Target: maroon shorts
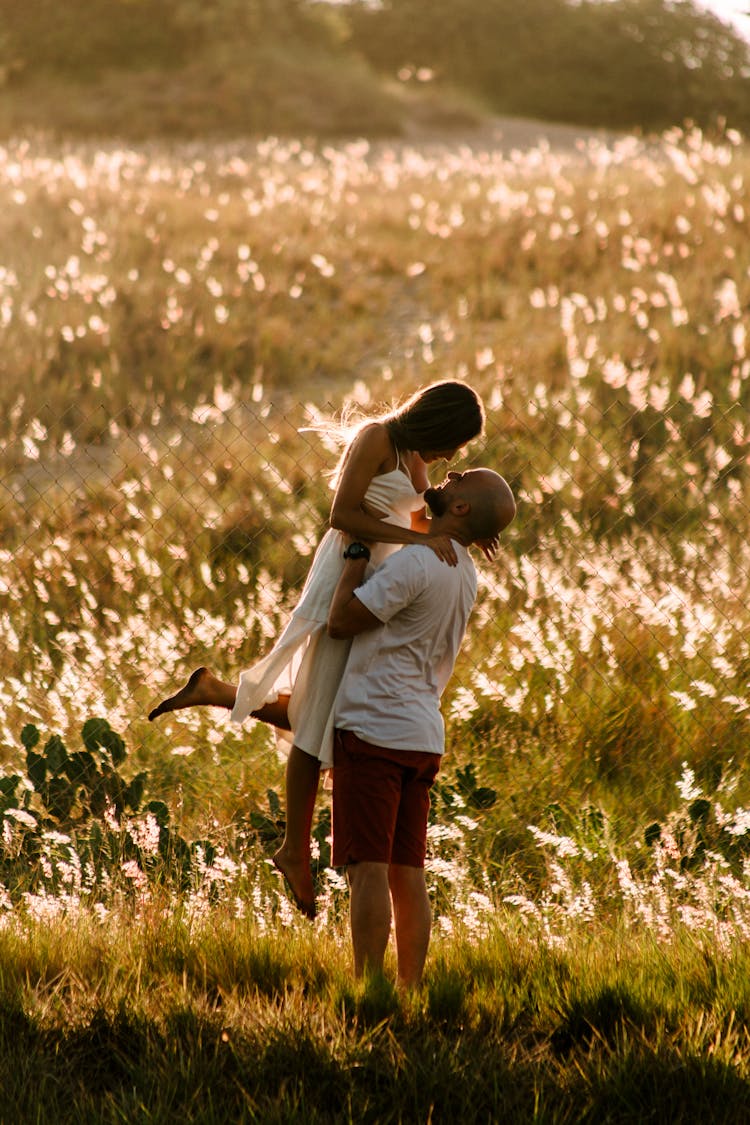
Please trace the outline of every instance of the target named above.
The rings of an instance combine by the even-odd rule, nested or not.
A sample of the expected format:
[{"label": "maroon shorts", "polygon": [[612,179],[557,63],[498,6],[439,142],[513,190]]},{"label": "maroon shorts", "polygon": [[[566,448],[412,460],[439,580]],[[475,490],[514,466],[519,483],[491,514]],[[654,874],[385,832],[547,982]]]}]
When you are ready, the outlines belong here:
[{"label": "maroon shorts", "polygon": [[333,795],[333,867],[346,866],[359,862],[377,862],[423,868],[425,862],[427,822],[430,803],[429,790],[439,769],[440,754],[384,748],[366,742],[350,731],[336,730],[334,742]]}]

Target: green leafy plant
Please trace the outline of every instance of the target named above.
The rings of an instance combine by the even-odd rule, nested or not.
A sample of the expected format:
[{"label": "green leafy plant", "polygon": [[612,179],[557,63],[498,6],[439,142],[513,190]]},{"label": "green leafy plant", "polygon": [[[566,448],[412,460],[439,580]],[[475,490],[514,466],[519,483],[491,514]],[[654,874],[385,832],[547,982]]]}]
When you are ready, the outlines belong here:
[{"label": "green leafy plant", "polygon": [[474,764],[470,763],[465,766],[456,768],[455,780],[435,783],[435,791],[445,807],[457,809],[466,806],[473,810],[485,810],[493,807],[497,799],[497,793],[493,788],[481,784],[477,778]]},{"label": "green leafy plant", "polygon": [[41,734],[33,724],[26,725],[21,732],[21,741],[25,748],[28,778],[43,807],[42,823],[65,831],[94,818],[101,818],[110,809],[119,821],[127,809],[137,813],[143,796],[147,775],[144,770],[127,782],[118,770],[128,757],[124,742],[104,718],[90,718],[84,725],[82,731],[83,750],[69,753],[60,735],[52,735],[38,752]]},{"label": "green leafy plant", "polygon": [[130,864],[130,886],[134,875],[175,885],[179,890],[190,887],[197,867],[212,863],[219,849],[212,841],[202,840],[190,844],[170,826],[170,810],[162,800],[143,801],[149,774],[144,770],[129,778],[121,772],[129,757],[125,743],[104,718],[94,717],[85,721],[81,733],[83,750],[69,751],[60,735],[52,734],[44,743],[36,725],[26,724],[19,736],[26,752],[26,779],[16,773],[0,778],[0,879],[10,893],[43,890],[58,892],[67,881],[76,892],[86,891],[97,897],[110,886],[123,884],[124,864]]},{"label": "green leafy plant", "polygon": [[703,866],[708,855],[719,856],[733,868],[740,870],[744,861],[750,853],[750,827],[746,824],[743,809],[732,815],[725,814],[718,800],[700,796],[686,802],[684,806],[673,813],[662,822],[654,821],[644,829],[644,841],[649,848],[659,846],[678,851],[680,870],[685,871],[697,871]]}]

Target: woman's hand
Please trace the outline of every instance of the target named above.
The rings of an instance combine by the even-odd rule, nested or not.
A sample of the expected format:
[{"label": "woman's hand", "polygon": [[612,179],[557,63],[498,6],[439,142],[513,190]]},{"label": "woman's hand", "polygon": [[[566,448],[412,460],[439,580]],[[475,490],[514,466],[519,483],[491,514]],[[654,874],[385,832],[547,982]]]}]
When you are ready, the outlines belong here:
[{"label": "woman's hand", "polygon": [[439,559],[451,566],[456,566],[458,561],[455,549],[453,542],[449,536],[444,534],[429,535],[424,541],[426,545],[432,549]]},{"label": "woman's hand", "polygon": [[492,561],[497,551],[499,544],[499,536],[495,536],[490,538],[475,541],[476,544],[481,550],[488,561]]}]

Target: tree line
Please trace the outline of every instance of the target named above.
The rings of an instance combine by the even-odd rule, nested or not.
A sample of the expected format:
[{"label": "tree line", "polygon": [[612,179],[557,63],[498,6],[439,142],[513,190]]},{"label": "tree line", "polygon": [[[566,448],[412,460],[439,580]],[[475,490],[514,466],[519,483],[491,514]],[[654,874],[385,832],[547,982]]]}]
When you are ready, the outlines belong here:
[{"label": "tree line", "polygon": [[750,116],[750,48],[737,32],[688,0],[672,3],[667,0],[522,0],[387,0],[378,8],[362,1],[352,5],[347,15],[352,45],[381,72],[395,72],[407,66],[432,68],[439,80],[447,81],[480,97],[494,112],[599,126],[661,129],[689,118],[706,125],[722,116],[742,127]]}]

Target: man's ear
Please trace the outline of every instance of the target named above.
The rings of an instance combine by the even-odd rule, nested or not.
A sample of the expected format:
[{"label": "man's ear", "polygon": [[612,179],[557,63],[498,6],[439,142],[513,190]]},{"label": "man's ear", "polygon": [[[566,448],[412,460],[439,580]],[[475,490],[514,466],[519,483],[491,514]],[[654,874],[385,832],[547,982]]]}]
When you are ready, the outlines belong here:
[{"label": "man's ear", "polygon": [[468,500],[456,496],[450,503],[450,509],[451,513],[460,517],[460,518],[464,518],[470,514],[471,510],[471,505]]}]

